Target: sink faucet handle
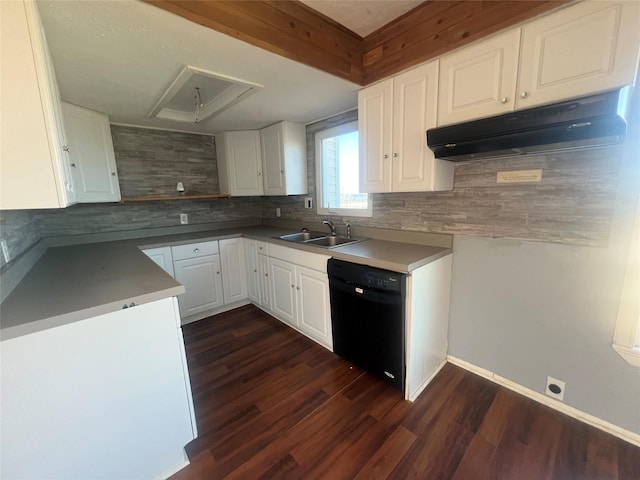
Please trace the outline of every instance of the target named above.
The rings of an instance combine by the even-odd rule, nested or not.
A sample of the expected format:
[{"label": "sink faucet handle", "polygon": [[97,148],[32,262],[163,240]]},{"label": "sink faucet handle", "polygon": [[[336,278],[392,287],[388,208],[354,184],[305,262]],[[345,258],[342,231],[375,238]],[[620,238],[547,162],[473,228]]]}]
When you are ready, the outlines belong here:
[{"label": "sink faucet handle", "polygon": [[307,227],[303,227],[301,230],[301,232],[305,233],[309,232],[309,229]]},{"label": "sink faucet handle", "polygon": [[351,227],[350,223],[346,222],[345,221],[346,231],[347,238],[351,238]]}]

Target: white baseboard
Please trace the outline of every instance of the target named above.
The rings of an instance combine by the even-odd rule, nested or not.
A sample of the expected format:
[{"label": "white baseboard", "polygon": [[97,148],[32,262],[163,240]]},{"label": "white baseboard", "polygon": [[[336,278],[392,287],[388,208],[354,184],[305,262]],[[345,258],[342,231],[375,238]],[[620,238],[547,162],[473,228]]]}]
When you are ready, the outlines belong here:
[{"label": "white baseboard", "polygon": [[477,366],[456,357],[448,355],[447,360],[451,363],[522,395],[535,401],[599,429],[637,446],[640,446],[640,435],[617,426],[606,421],[558,401],[543,394],[530,389],[498,375],[490,371]]},{"label": "white baseboard", "polygon": [[191,464],[190,463],[190,462],[187,455],[185,451],[183,450],[184,461],[177,465],[168,472],[159,477],[158,476],[158,480],[164,480],[172,476],[177,473],[181,470]]},{"label": "white baseboard", "polygon": [[447,362],[447,359],[444,359],[423,382],[412,396],[408,391],[407,394],[406,399],[412,402],[419,396],[431,381],[439,372],[444,366]]}]

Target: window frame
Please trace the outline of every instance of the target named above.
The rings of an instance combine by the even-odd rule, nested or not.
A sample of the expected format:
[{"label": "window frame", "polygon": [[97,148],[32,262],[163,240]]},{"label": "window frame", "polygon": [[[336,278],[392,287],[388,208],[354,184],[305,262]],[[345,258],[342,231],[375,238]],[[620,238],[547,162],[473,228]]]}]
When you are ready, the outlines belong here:
[{"label": "window frame", "polygon": [[316,211],[318,215],[333,215],[355,217],[372,217],[372,198],[371,194],[367,193],[367,209],[342,208],[326,208],[322,206],[323,179],[322,164],[322,154],[321,150],[322,140],[329,138],[354,132],[359,132],[358,121],[356,120],[315,132],[315,156],[316,178]]}]

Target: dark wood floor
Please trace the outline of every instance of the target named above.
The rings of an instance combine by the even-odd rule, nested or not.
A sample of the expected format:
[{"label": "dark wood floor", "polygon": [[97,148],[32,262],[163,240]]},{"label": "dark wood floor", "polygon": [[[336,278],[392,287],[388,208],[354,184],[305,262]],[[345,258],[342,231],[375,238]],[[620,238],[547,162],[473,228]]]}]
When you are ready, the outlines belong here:
[{"label": "dark wood floor", "polygon": [[640,479],[640,449],[452,365],[446,365],[414,404],[403,400],[400,392],[327,351],[254,307],[248,306],[183,327],[199,432],[199,437],[186,447],[192,464],[171,479],[387,479],[567,479]]}]

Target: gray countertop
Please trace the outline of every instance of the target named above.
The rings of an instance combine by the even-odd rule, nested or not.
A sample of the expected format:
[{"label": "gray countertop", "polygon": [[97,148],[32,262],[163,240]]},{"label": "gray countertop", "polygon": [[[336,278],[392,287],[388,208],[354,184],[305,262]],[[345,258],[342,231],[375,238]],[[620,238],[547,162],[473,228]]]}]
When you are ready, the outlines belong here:
[{"label": "gray countertop", "polygon": [[106,242],[56,247],[49,248],[1,305],[1,324],[0,337],[4,340],[119,310],[125,305],[147,303],[183,293],[185,288],[143,254],[139,249],[243,236],[313,252],[328,254],[338,259],[385,269],[408,273],[451,252],[450,248],[438,247],[372,239],[332,249],[299,244],[272,238],[291,231],[276,227],[256,226]]}]

